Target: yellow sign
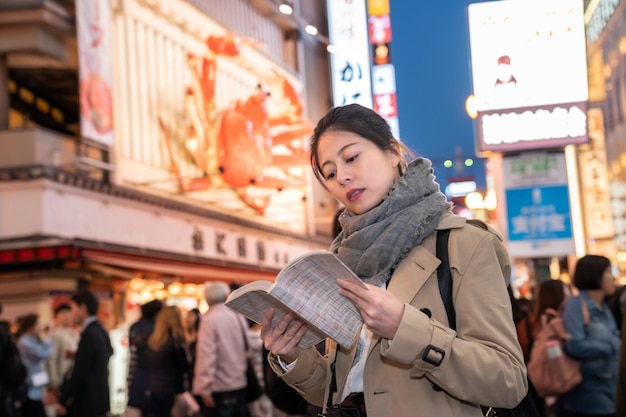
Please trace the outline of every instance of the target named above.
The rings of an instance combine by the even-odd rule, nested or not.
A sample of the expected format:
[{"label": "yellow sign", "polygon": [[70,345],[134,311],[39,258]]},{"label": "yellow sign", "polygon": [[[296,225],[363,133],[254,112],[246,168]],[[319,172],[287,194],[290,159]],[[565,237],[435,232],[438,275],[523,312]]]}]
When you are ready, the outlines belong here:
[{"label": "yellow sign", "polygon": [[382,16],[390,14],[389,7],[389,0],[368,0],[367,3],[368,15],[375,16]]}]

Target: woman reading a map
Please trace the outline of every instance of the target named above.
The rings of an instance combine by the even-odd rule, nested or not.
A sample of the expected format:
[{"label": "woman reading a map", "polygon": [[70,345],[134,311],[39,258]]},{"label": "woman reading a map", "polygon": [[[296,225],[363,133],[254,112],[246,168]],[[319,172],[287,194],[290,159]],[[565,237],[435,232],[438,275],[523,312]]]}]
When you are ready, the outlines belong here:
[{"label": "woman reading a map", "polygon": [[[339,280],[340,294],[355,303],[365,323],[351,348],[344,348],[331,340],[327,341],[327,355],[320,354],[314,347],[304,349],[297,346],[307,326],[290,313],[272,327],[273,309],[268,310],[263,319],[262,335],[272,369],[312,404],[324,407],[324,415],[419,417],[446,416],[482,416],[481,405],[513,409],[524,397],[528,388],[524,361],[512,319],[510,298],[507,293],[510,271],[509,257],[498,234],[485,224],[451,214],[451,205],[440,191],[429,159],[414,157],[393,136],[386,121],[371,109],[353,104],[334,108],[318,122],[310,142],[310,155],[313,171],[322,185],[345,207],[339,217],[341,232],[332,243],[331,250],[368,285],[363,287],[349,280]],[[437,232],[449,230],[447,258],[451,275],[451,298],[455,314],[449,319],[438,283],[436,248]]]}]

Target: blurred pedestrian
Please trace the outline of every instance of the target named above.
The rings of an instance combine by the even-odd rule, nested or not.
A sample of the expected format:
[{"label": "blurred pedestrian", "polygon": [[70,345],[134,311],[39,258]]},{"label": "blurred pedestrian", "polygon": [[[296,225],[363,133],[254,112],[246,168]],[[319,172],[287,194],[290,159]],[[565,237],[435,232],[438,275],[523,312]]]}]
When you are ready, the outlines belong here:
[{"label": "blurred pedestrian", "polygon": [[250,417],[270,417],[274,416],[272,401],[265,393],[264,368],[265,361],[264,356],[263,342],[260,336],[260,324],[248,320],[248,329],[247,334],[249,345],[249,349],[248,353],[250,358],[260,385],[264,392],[257,400],[247,404],[248,411]]},{"label": "blurred pedestrian", "polygon": [[71,407],[71,415],[77,417],[103,417],[107,415],[110,409],[110,405],[108,363],[113,351],[109,336],[97,319],[97,314],[99,302],[93,293],[87,290],[79,290],[71,296],[71,305],[74,324],[80,327],[80,338],[71,375],[63,389],[59,406],[57,411],[59,415],[65,415]]},{"label": "blurred pedestrian", "polygon": [[[2,320],[0,323],[0,371],[0,411],[0,417],[18,417],[19,408],[26,393],[26,380],[27,372],[21,360],[19,352],[10,329],[10,322]],[[0,304],[0,315],[2,312],[2,304]]]},{"label": "blurred pedestrian", "polygon": [[532,306],[531,301],[524,297],[516,298],[514,297],[510,285],[508,288],[510,298],[512,301],[513,320],[515,324],[516,328],[517,337],[523,352],[525,364],[528,362],[531,348],[534,340],[533,333],[534,322],[532,314]]},{"label": "blurred pedestrian", "polygon": [[177,306],[166,306],[161,309],[157,315],[154,329],[148,340],[148,360],[149,374],[148,378],[151,402],[151,415],[155,417],[169,417],[176,395],[186,391],[185,379],[189,369],[185,344],[185,339],[181,313]]},{"label": "blurred pedestrian", "polygon": [[[609,259],[599,255],[585,255],[577,261],[572,282],[581,291],[579,295],[568,298],[564,303],[562,317],[564,328],[572,336],[565,342],[565,349],[570,356],[581,361],[582,383],[563,396],[559,417],[599,416],[606,417],[614,416],[619,362],[620,338],[614,317],[603,299],[615,291],[615,284]],[[588,312],[589,322],[585,325],[583,313],[583,302]]]},{"label": "blurred pedestrian", "polygon": [[247,359],[242,331],[247,325],[244,317],[224,304],[230,292],[230,287],[225,282],[213,281],[205,283],[205,297],[210,309],[201,317],[196,352],[196,360],[193,384],[193,392],[202,399],[205,417],[240,417],[246,413],[245,398]]},{"label": "blurred pedestrian", "polygon": [[193,369],[195,365],[197,340],[201,314],[198,308],[194,308],[187,312],[185,319],[185,334],[187,345],[187,349],[189,354],[190,370],[190,381],[194,380],[193,379]]},{"label": "blurred pedestrian", "polygon": [[48,368],[50,376],[50,384],[49,389],[53,391],[57,400],[60,393],[61,387],[73,364],[80,336],[77,330],[73,329],[73,320],[70,303],[62,303],[54,309],[54,327],[51,333],[52,349],[52,353],[48,361]]},{"label": "blurred pedestrian", "polygon": [[[560,318],[562,308],[565,300],[568,296],[565,285],[561,280],[548,279],[544,281],[539,285],[533,311],[534,322],[533,335],[536,336],[541,330],[544,325],[556,318]],[[543,405],[548,413],[552,414],[558,414],[561,406],[561,402],[557,397],[551,396],[542,399]],[[552,322],[554,326],[561,321]],[[562,328],[562,322],[558,327]]]},{"label": "blurred pedestrian", "polygon": [[613,294],[606,297],[605,301],[611,310],[611,311],[615,318],[618,329],[621,329],[624,313],[625,308],[626,310],[626,286],[619,286]]},{"label": "blurred pedestrian", "polygon": [[45,392],[50,380],[49,374],[46,369],[46,361],[50,356],[52,352],[52,343],[47,332],[42,330],[38,315],[34,314],[28,314],[18,319],[17,346],[19,350],[21,358],[27,370],[27,379],[28,387],[27,396],[22,406],[22,415],[30,417],[46,417],[46,414],[43,402]]},{"label": "blurred pedestrian", "polygon": [[[619,364],[619,373],[617,386],[616,405],[616,409],[615,416],[626,416],[626,320],[622,320],[621,335],[621,342]],[[626,309],[621,312],[626,314]]]},{"label": "blurred pedestrian", "polygon": [[149,372],[148,359],[148,339],[152,333],[155,325],[155,320],[157,315],[164,305],[160,300],[155,299],[141,305],[141,318],[131,325],[129,329],[129,365],[127,381],[128,387],[128,398],[127,407],[124,413],[125,417],[147,416],[151,406],[150,397],[150,393],[148,385]]},{"label": "blurred pedestrian", "polygon": [[542,316],[547,314],[551,317],[559,316],[564,302],[568,295],[565,289],[565,283],[560,280],[551,279],[544,281],[539,285],[536,298],[533,309],[534,324],[535,323],[533,332],[536,334],[541,330],[542,320]]}]

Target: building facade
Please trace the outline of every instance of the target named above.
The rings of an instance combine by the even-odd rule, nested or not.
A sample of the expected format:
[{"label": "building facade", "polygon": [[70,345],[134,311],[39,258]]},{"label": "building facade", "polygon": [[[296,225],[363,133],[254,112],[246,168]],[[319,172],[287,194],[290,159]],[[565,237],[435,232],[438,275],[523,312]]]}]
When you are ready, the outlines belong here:
[{"label": "building facade", "polygon": [[[590,120],[589,127],[591,143],[579,152],[579,158],[584,159],[580,174],[581,180],[586,186],[583,199],[588,207],[585,213],[585,220],[589,252],[604,254],[617,262],[618,272],[622,277],[626,276],[626,2],[619,0],[602,0],[598,2],[587,2],[586,15],[590,108],[594,118]],[[607,223],[602,221],[607,218],[611,220],[610,227],[601,227]],[[604,203],[605,209],[595,207],[598,201]]]},{"label": "building facade", "polygon": [[27,3],[9,2],[0,8],[0,109],[0,264],[0,296],[5,318],[12,319],[26,312],[37,312],[48,322],[52,306],[80,287],[87,287],[98,293],[109,329],[135,320],[139,303],[158,296],[191,308],[202,301],[201,283],[209,279],[241,284],[258,279],[271,280],[285,264],[306,251],[329,247],[336,204],[315,182],[307,163],[306,142],[315,121],[329,109],[331,92],[325,36],[309,36],[303,29],[309,23],[325,33],[325,2],[291,2],[293,14],[280,13],[276,2],[265,0],[198,1],[194,0],[123,0],[84,2],[44,0]]}]

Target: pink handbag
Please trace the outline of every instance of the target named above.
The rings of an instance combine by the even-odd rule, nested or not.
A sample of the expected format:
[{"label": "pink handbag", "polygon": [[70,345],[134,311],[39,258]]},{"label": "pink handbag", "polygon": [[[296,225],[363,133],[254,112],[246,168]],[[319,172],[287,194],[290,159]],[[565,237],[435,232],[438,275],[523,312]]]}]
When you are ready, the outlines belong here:
[{"label": "pink handbag", "polygon": [[[536,336],[531,352],[529,361],[527,365],[528,375],[537,392],[541,397],[562,395],[575,387],[582,382],[582,376],[580,370],[580,362],[568,356],[563,347],[565,340],[569,335],[564,330],[560,316],[556,314],[550,318],[548,313],[544,313],[541,318],[541,329]],[[581,299],[584,322],[586,326],[589,321],[589,314],[585,302]]]}]

